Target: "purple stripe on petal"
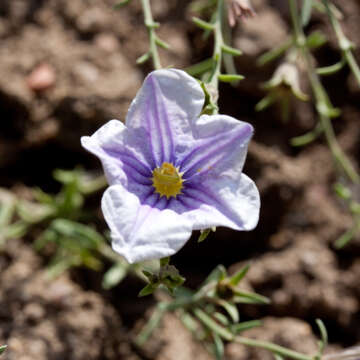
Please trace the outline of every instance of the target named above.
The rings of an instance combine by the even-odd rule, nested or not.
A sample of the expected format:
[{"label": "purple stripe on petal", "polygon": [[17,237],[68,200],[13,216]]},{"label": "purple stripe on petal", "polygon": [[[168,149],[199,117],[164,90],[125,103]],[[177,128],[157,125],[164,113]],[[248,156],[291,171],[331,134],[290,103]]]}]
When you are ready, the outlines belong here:
[{"label": "purple stripe on petal", "polygon": [[145,119],[147,127],[148,133],[148,137],[150,142],[152,155],[156,166],[160,166],[162,163],[162,159],[161,159],[163,151],[162,148],[163,147],[161,138],[159,135],[160,133],[160,129],[157,122],[154,118],[154,116],[151,110],[152,106],[150,97],[147,102],[147,110],[145,114]]},{"label": "purple stripe on petal", "polygon": [[131,167],[124,163],[123,163],[121,167],[128,179],[129,180],[137,184],[147,186],[152,186],[152,181],[150,178],[146,178],[142,176],[137,172]]},{"label": "purple stripe on petal", "polygon": [[158,194],[155,194],[152,186],[150,187],[146,187],[146,191],[142,194],[137,193],[136,195],[137,195],[139,199],[141,204],[147,204],[157,201]]},{"label": "purple stripe on petal", "polygon": [[118,166],[121,168],[128,179],[128,181],[137,184],[147,186],[151,186],[152,184],[151,175],[151,171],[148,169],[132,155],[118,152],[110,151],[106,151],[108,155],[109,155],[113,158],[112,162],[118,162]]},{"label": "purple stripe on petal", "polygon": [[154,99],[154,108],[153,108],[155,119],[157,123],[157,127],[159,131],[158,139],[161,143],[162,154],[161,162],[172,162],[174,153],[174,142],[168,114],[164,103],[162,98],[164,95],[159,85],[155,81],[154,77],[152,75],[149,80],[152,87]]},{"label": "purple stripe on petal", "polygon": [[[187,211],[195,210],[196,209],[200,207],[203,203],[198,201],[193,198],[190,198],[185,195],[184,195],[176,197],[178,198],[174,199],[170,202],[169,207],[180,213]],[[180,204],[182,208],[180,212],[179,210],[180,210],[179,204]]]},{"label": "purple stripe on petal", "polygon": [[129,152],[119,151],[115,150],[111,150],[105,149],[105,152],[109,155],[116,159],[117,158],[118,159],[122,162],[130,166],[135,170],[141,175],[147,178],[151,176],[152,172],[150,168],[139,160],[132,154]]},{"label": "purple stripe on petal", "polygon": [[249,126],[242,126],[237,129],[222,135],[212,137],[211,139],[201,142],[201,144],[196,147],[182,160],[181,169],[184,173],[184,178],[189,179],[194,175],[209,171],[221,161],[224,157],[229,156],[240,146],[246,151],[247,142],[252,132],[252,128]]},{"label": "purple stripe on petal", "polygon": [[209,190],[199,186],[188,186],[183,192],[187,199],[192,199],[202,204],[206,204],[217,209],[221,213],[225,216],[232,221],[237,224],[239,223],[238,217],[231,209],[226,206],[213,194]]},{"label": "purple stripe on petal", "polygon": [[145,176],[142,174],[138,172],[136,168],[134,168],[133,164],[123,160],[122,163],[122,168],[127,176],[131,177],[138,182],[145,185],[151,185],[152,183],[150,176]]}]

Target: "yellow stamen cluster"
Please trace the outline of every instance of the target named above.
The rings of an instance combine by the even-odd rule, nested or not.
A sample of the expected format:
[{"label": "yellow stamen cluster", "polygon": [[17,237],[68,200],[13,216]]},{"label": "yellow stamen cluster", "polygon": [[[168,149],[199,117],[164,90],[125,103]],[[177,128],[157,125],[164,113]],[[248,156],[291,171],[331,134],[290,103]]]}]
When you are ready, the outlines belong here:
[{"label": "yellow stamen cluster", "polygon": [[171,196],[175,197],[180,194],[182,189],[184,180],[182,178],[182,173],[180,173],[178,168],[176,168],[170,163],[164,162],[161,167],[155,168],[152,173],[153,175],[152,179],[154,188],[156,193],[160,194],[160,196],[165,196],[168,200]]}]

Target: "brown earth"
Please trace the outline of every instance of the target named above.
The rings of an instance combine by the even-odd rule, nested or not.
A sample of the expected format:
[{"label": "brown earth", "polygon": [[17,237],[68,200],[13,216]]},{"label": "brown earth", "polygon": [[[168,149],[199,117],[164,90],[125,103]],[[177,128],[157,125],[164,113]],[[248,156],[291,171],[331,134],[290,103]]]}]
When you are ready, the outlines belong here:
[{"label": "brown earth", "polygon": [[[360,339],[360,242],[358,238],[342,251],[334,250],[333,242],[351,225],[351,217],[331,189],[337,177],[328,147],[321,139],[303,148],[292,148],[288,140],[313,128],[317,118],[311,103],[295,103],[288,123],[281,122],[276,106],[257,114],[253,108],[263,95],[260,84],[272,75],[274,64],[260,69],[254,64],[259,55],[284,41],[290,29],[286,1],[253,0],[257,16],[242,22],[234,31],[234,44],[245,51],[235,65],[246,78],[237,88],[223,85],[220,90],[220,107],[222,112],[252,123],[256,130],[244,171],[256,182],[261,192],[262,204],[260,221],[256,230],[249,233],[238,233],[221,228],[203,243],[190,242],[172,259],[188,280],[188,286],[196,286],[220,262],[234,271],[250,260],[252,265],[244,284],[273,300],[271,305],[260,307],[244,306],[239,309],[244,319],[264,318],[264,327],[249,331],[248,336],[276,342],[303,352],[313,352],[316,348],[316,340],[311,328],[315,318],[322,318],[328,328],[332,348],[355,345]],[[80,136],[91,133],[110,118],[124,119],[128,106],[151,65],[135,66],[135,59],[147,51],[147,37],[138,0],[119,11],[112,10],[113,1],[72,0],[1,0],[0,5],[0,109],[2,117],[0,124],[0,186],[14,189],[15,185],[39,186],[47,191],[56,189],[50,173],[56,168],[72,168],[80,163],[90,169],[99,169],[98,162],[82,150],[79,143]],[[168,316],[143,350],[134,345],[134,335],[155,304],[152,300],[135,300],[141,284],[129,279],[112,291],[102,291],[99,285],[99,275],[80,268],[51,281],[46,277],[45,260],[33,251],[29,237],[22,240],[11,240],[0,254],[0,344],[7,343],[9,348],[4,358],[20,360],[85,359],[210,359],[205,350],[196,343],[173,315]],[[154,18],[162,23],[158,34],[173,46],[171,51],[161,53],[163,64],[183,68],[211,54],[211,42],[205,45],[200,33],[190,22],[189,1],[153,1]],[[358,168],[360,128],[358,124],[360,92],[348,70],[344,69],[337,75],[324,79],[334,104],[343,110],[342,117],[333,121],[340,143]],[[315,53],[319,64],[328,65],[340,59],[336,41],[323,16],[316,14],[308,29],[321,29],[328,34],[329,43]],[[356,0],[337,3],[344,14],[345,33],[359,46],[360,6]],[[269,359],[269,354],[230,344],[226,350],[228,359]],[[354,188],[354,194],[359,198],[359,189]]]}]

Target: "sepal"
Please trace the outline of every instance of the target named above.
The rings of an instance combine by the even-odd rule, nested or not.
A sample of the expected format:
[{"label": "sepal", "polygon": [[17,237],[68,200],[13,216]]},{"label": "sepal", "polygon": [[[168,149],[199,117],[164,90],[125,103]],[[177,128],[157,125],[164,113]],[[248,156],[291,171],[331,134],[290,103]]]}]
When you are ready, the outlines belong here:
[{"label": "sepal", "polygon": [[169,264],[170,257],[168,257],[160,260],[160,268],[158,272],[152,272],[147,270],[143,270],[143,274],[145,275],[149,283],[140,291],[138,296],[140,297],[149,295],[155,292],[160,285],[164,286],[172,295],[176,289],[183,284],[186,279],[180,275],[179,272],[175,266]]}]

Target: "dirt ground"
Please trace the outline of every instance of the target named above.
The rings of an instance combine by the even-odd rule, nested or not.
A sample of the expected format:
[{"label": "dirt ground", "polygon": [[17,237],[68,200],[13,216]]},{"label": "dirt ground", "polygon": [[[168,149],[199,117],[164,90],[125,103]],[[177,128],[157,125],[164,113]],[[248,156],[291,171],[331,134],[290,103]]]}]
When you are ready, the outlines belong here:
[{"label": "dirt ground", "polygon": [[[247,286],[273,300],[268,306],[241,306],[240,311],[242,319],[264,318],[264,326],[247,332],[249,336],[272,341],[305,353],[316,351],[315,318],[322,318],[329,331],[330,350],[360,343],[360,239],[356,238],[341,252],[333,248],[334,241],[353,223],[344,205],[331,190],[337,177],[329,150],[322,138],[303,148],[292,148],[289,139],[312,129],[317,121],[312,103],[295,102],[288,122],[282,122],[276,106],[257,114],[253,108],[264,95],[260,85],[272,75],[274,64],[259,69],[255,63],[259,55],[283,42],[290,32],[286,1],[252,0],[258,16],[241,22],[234,31],[233,43],[245,53],[235,61],[238,71],[247,77],[236,88],[223,84],[220,89],[220,112],[251,122],[256,129],[244,170],[260,188],[262,203],[260,221],[256,230],[244,234],[221,228],[200,245],[193,239],[172,259],[192,287],[197,285],[220,262],[233,271],[251,260],[252,266],[245,280]],[[39,186],[46,191],[57,191],[57,186],[51,175],[54,168],[72,169],[79,164],[90,170],[99,170],[99,162],[80,147],[79,138],[92,132],[111,118],[124,119],[128,106],[151,65],[135,66],[135,59],[147,51],[148,43],[139,2],[134,0],[120,11],[113,11],[111,0],[0,0],[0,186],[15,190],[20,186]],[[141,350],[132,342],[141,322],[149,315],[155,302],[150,298],[138,300],[136,295],[141,285],[130,278],[112,291],[101,290],[101,275],[86,269],[76,269],[51,282],[46,276],[45,266],[47,259],[34,252],[30,238],[11,240],[0,254],[0,345],[5,342],[10,347],[3,359],[36,360],[193,359],[211,359],[206,351],[194,341],[175,316],[169,315],[145,347]],[[189,1],[153,0],[154,18],[161,23],[159,35],[172,45],[171,51],[161,51],[163,65],[183,68],[211,55],[211,42],[203,42],[200,31],[190,22]],[[336,75],[323,79],[334,103],[344,111],[333,123],[340,143],[358,169],[360,150],[359,104],[360,92],[348,70],[344,69]],[[319,65],[330,65],[341,58],[331,29],[323,16],[315,15],[308,30],[320,29],[326,32],[330,41],[315,53]],[[336,1],[344,15],[345,31],[355,44],[360,46],[360,3],[356,0]],[[227,360],[271,359],[268,353],[229,343],[226,349]],[[360,198],[360,190],[354,187],[354,194]],[[354,53],[360,61],[360,50]]]}]

